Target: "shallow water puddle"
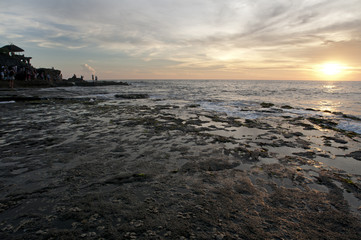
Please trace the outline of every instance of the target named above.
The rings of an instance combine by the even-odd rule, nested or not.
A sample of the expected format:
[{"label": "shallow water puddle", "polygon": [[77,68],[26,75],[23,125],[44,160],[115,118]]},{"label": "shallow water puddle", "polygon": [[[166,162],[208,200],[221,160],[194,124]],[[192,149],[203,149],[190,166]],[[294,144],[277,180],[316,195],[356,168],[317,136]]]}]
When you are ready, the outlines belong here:
[{"label": "shallow water puddle", "polygon": [[342,189],[344,198],[348,203],[350,207],[351,211],[352,211],[360,216],[361,216],[361,200],[355,197],[353,193],[351,193],[344,189],[344,188],[340,182],[334,180],[332,181],[338,188]]}]

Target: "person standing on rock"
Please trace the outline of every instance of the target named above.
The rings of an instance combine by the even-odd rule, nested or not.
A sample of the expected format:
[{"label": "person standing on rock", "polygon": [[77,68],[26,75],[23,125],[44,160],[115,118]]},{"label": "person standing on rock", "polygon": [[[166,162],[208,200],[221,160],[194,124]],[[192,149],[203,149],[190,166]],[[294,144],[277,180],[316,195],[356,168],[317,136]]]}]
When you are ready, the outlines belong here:
[{"label": "person standing on rock", "polygon": [[10,88],[14,88],[15,73],[15,71],[11,68],[9,72],[9,86]]},{"label": "person standing on rock", "polygon": [[31,81],[31,70],[27,68],[26,71],[26,76],[25,81]]},{"label": "person standing on rock", "polygon": [[1,69],[0,76],[0,80],[2,80],[0,81],[5,80],[5,70],[3,66]]}]

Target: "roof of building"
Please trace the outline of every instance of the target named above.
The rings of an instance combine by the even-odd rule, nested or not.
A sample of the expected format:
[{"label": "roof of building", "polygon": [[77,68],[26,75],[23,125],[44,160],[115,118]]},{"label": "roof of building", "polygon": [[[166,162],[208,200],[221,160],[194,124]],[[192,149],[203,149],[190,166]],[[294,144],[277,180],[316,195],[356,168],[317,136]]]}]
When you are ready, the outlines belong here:
[{"label": "roof of building", "polygon": [[0,47],[0,52],[23,52],[25,51],[21,48],[13,44],[8,44],[10,45],[6,45],[1,48]]}]

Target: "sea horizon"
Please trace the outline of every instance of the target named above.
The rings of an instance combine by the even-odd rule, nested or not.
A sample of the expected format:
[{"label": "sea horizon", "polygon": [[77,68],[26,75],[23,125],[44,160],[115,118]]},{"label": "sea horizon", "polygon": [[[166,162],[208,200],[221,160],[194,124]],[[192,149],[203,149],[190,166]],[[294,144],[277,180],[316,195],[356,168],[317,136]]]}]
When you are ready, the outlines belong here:
[{"label": "sea horizon", "polygon": [[[125,78],[114,78],[112,79],[99,79],[99,81],[129,81],[136,80],[134,81],[141,80],[139,81],[146,80],[155,80],[153,81],[162,80],[167,80],[174,81],[178,80],[191,81],[198,81],[196,80],[203,81],[295,81],[314,82],[361,82],[361,80],[294,80],[290,79],[286,80],[274,79],[228,79],[201,79],[183,78],[185,79],[179,78],[180,79],[174,78]],[[87,81],[93,81],[90,79],[84,79]]]}]

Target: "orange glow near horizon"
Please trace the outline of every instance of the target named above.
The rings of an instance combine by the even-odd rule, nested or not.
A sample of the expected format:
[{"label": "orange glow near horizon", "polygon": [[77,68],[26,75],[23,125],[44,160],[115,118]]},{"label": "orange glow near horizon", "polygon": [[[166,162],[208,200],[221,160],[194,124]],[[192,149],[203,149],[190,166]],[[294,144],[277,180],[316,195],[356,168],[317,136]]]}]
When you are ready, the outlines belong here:
[{"label": "orange glow near horizon", "polygon": [[347,66],[341,63],[337,62],[327,62],[320,65],[319,66],[315,68],[320,78],[327,78],[327,80],[342,80],[343,76],[344,78],[347,71]]},{"label": "orange glow near horizon", "polygon": [[323,65],[321,70],[324,74],[328,75],[333,76],[338,74],[341,73],[344,67],[341,64],[337,63],[326,63],[324,64]]}]

